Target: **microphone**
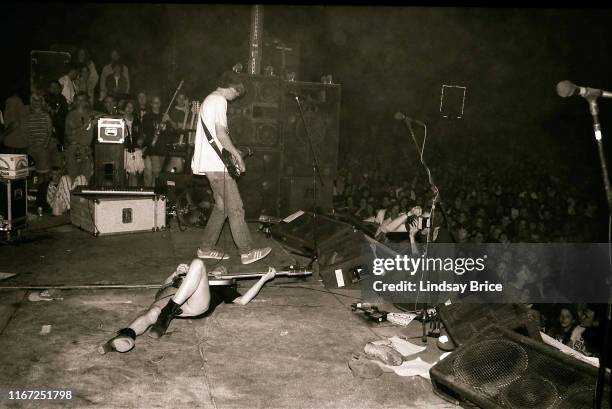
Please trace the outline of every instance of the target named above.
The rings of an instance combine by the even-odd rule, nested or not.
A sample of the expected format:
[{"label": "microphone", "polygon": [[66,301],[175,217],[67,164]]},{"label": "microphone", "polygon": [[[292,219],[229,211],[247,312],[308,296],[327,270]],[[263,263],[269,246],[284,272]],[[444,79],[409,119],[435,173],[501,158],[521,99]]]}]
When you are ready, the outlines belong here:
[{"label": "microphone", "polygon": [[612,98],[612,92],[594,88],[584,87],[578,86],[570,81],[566,80],[558,83],[556,87],[557,94],[561,97],[567,97],[575,95],[579,95],[587,99],[591,99],[600,97]]},{"label": "microphone", "polygon": [[410,122],[419,122],[411,118],[400,112],[396,112],[393,117],[397,120],[406,120]]}]

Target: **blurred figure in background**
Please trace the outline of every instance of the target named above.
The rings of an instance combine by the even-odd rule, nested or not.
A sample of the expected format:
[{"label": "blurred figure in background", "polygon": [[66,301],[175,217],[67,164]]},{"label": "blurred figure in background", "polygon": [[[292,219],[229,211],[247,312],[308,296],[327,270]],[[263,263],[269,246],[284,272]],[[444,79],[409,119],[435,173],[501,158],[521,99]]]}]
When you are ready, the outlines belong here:
[{"label": "blurred figure in background", "polygon": [[51,80],[48,85],[47,94],[45,98],[45,102],[47,110],[51,117],[53,126],[53,134],[54,142],[59,146],[58,149],[63,150],[65,131],[65,121],[68,110],[68,104],[65,98],[61,93],[61,86],[59,82],[55,80]]},{"label": "blurred figure in background", "polygon": [[65,98],[68,104],[72,104],[78,88],[76,81],[78,77],[78,73],[77,69],[74,65],[70,64],[67,68],[66,74],[59,79],[58,81],[62,87],[61,93]]},{"label": "blurred figure in background", "polygon": [[109,95],[104,98],[103,105],[103,113],[110,116],[117,115],[118,113],[118,109],[116,101],[113,97]]},{"label": "blurred figure in background", "polygon": [[28,111],[22,100],[16,91],[6,100],[5,106],[4,117],[5,126],[3,146],[2,153],[26,154],[28,144],[26,123],[28,115]]},{"label": "blurred figure in background", "polygon": [[41,182],[47,180],[50,168],[52,150],[56,150],[57,146],[50,146],[50,141],[53,127],[51,118],[47,112],[43,109],[43,99],[41,95],[34,93],[30,99],[30,108],[26,124],[28,137],[28,152],[34,160],[36,168],[36,172]]},{"label": "blurred figure in background", "polygon": [[124,108],[124,113],[123,117],[126,125],[126,136],[124,144],[125,148],[124,153],[124,167],[128,177],[128,186],[133,187],[138,186],[140,177],[143,173],[145,168],[142,150],[143,143],[141,122],[135,112],[135,102],[132,100],[128,100]]},{"label": "blurred figure in background", "polygon": [[[87,78],[82,78],[86,81],[81,86],[80,90],[86,92],[90,99],[90,106],[93,107],[94,101],[95,91],[99,78],[99,76],[95,64],[89,56],[88,52],[84,49],[80,49],[77,53],[76,64],[82,67],[87,67]],[[81,69],[81,75],[83,72]],[[85,88],[82,87],[84,84]]]},{"label": "blurred figure in background", "polygon": [[125,78],[126,82],[126,93],[129,93],[130,89],[130,79],[129,70],[127,66],[123,63],[121,61],[119,52],[115,49],[112,49],[110,55],[110,62],[103,67],[102,72],[100,76],[100,95],[99,100],[102,101],[107,96],[109,92],[107,89],[107,77],[114,75],[113,64],[116,63],[120,64],[121,68],[121,75]]},{"label": "blurred figure in background", "polygon": [[142,91],[138,93],[137,98],[138,107],[137,108],[137,115],[142,124],[144,116],[150,109],[150,107],[148,103],[148,99],[147,94],[143,91]]},{"label": "blurred figure in background", "polygon": [[144,142],[144,146],[143,150],[145,167],[144,176],[145,186],[150,187],[154,186],[161,170],[165,159],[167,138],[166,127],[170,117],[161,112],[161,100],[159,96],[153,96],[151,103],[151,111],[146,114],[143,120]]},{"label": "blurred figure in background", "polygon": [[71,192],[79,185],[87,186],[87,179],[84,175],[80,175],[73,179],[67,174],[62,175],[61,169],[57,167],[54,167],[51,172],[50,180],[49,181],[44,188],[39,189],[39,194],[37,198],[37,203],[39,207],[47,207],[45,206],[41,206],[41,197],[45,199],[47,204],[51,209],[54,216],[60,216],[70,209],[70,204]]},{"label": "blurred figure in background", "polygon": [[107,94],[112,96],[118,101],[126,98],[128,91],[128,82],[126,77],[122,72],[122,65],[115,61],[112,65],[112,74],[106,77],[106,90]]},{"label": "blurred figure in background", "polygon": [[93,123],[98,116],[89,106],[87,95],[83,93],[79,93],[76,97],[75,102],[75,108],[67,115],[65,128],[66,132],[66,160],[67,172],[71,179],[75,180],[79,175],[83,175],[88,181],[93,172],[91,143],[92,145],[94,130]]}]

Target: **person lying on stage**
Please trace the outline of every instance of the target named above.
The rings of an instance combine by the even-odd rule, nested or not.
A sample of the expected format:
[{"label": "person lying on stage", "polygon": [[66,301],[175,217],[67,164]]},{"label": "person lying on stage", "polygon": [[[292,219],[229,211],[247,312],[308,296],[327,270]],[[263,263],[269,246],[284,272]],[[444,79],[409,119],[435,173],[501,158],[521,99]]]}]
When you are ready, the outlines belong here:
[{"label": "person lying on stage", "polygon": [[[173,318],[178,317],[196,317],[213,310],[218,305],[224,302],[245,305],[249,303],[259,292],[266,282],[272,280],[276,274],[276,270],[271,267],[244,295],[240,295],[233,286],[209,286],[208,275],[205,265],[201,259],[194,259],[189,266],[185,264],[180,264],[175,271],[164,281],[153,302],[146,312],[136,318],[128,327],[120,329],[115,336],[103,345],[98,347],[98,352],[104,354],[111,351],[128,352],[134,347],[136,337],[145,333],[150,326],[151,328],[148,335],[156,340],[165,334]],[[225,268],[221,266],[212,271],[213,275],[224,274]]]}]

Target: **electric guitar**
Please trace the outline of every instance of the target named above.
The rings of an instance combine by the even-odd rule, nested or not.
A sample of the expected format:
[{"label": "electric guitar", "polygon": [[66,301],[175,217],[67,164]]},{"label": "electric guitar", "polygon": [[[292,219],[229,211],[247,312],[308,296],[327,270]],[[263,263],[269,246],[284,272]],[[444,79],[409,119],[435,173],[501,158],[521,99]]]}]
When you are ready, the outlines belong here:
[{"label": "electric guitar", "polygon": [[[242,174],[242,171],[240,170],[238,162],[234,156],[230,152],[223,148],[221,152],[221,158],[224,164],[227,169],[228,173],[232,178],[237,180]],[[250,147],[246,147],[241,153],[242,158],[246,158],[252,155],[253,153]]]},{"label": "electric guitar", "polygon": [[[258,278],[263,276],[268,273],[268,271],[260,272],[255,272],[236,274],[232,274],[228,273],[227,269],[222,266],[212,271],[209,275],[210,278],[221,279],[235,279]],[[304,268],[292,266],[285,266],[282,270],[276,271],[275,276],[282,276],[295,277],[312,275],[312,271],[308,270]]]}]

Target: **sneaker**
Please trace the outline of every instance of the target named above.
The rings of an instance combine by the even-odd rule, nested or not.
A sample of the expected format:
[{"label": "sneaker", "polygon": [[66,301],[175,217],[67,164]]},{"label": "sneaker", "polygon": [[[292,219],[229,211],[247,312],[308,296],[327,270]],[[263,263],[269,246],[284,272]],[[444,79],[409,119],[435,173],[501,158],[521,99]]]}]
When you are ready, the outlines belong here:
[{"label": "sneaker", "polygon": [[263,247],[265,248],[254,249],[247,253],[241,255],[241,264],[250,264],[262,259],[266,257],[271,251],[271,247]]},{"label": "sneaker", "polygon": [[198,247],[197,253],[197,257],[203,259],[227,260],[230,258],[229,254],[215,250],[203,250],[199,248]]}]

